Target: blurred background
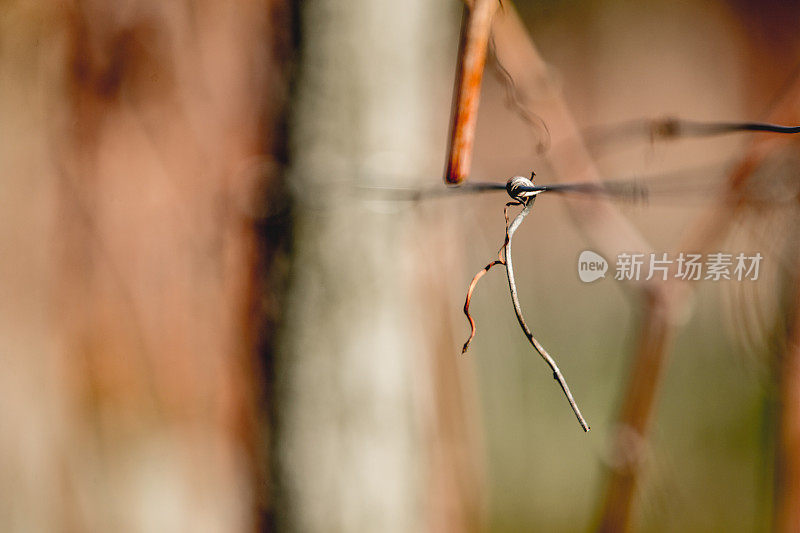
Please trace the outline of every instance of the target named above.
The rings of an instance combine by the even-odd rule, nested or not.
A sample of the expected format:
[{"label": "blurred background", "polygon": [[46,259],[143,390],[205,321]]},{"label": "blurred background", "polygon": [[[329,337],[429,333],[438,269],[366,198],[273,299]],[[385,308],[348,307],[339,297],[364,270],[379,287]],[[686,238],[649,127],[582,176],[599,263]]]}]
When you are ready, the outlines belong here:
[{"label": "blurred background", "polygon": [[[536,170],[538,183],[581,180],[562,171],[575,145],[563,140],[563,103],[585,138],[596,169],[605,180],[667,174],[687,188],[667,198],[617,206],[651,247],[637,252],[696,252],[682,247],[707,242],[709,252],[763,254],[758,282],[695,282],[687,289],[645,289],[608,278],[586,285],[577,276],[577,257],[585,249],[600,251],[578,204],[543,196],[514,239],[517,282],[527,323],[559,363],[592,430],[582,432],[548,369],[519,330],[501,266],[482,279],[471,304],[478,331],[467,355],[459,354],[470,329],[462,311],[468,283],[503,244],[503,194],[449,195],[402,201],[384,188],[441,188],[463,3],[417,0],[179,2],[75,0],[53,4],[15,0],[0,3],[0,362],[0,531],[615,531],[792,531],[799,521],[800,369],[796,316],[798,146],[746,134],[667,140],[642,132],[614,137],[626,121],[674,116],[697,120],[765,120],[800,124],[800,91],[797,87],[799,6],[775,1],[504,1],[499,13],[510,18],[516,9],[545,63],[503,70],[490,52],[483,84],[470,180],[498,182]],[[625,420],[643,365],[653,403],[641,403],[643,427],[631,429]],[[509,89],[524,92],[533,127],[509,103]],[[764,202],[725,202],[728,189],[758,196]],[[732,175],[748,182],[745,189],[727,185]]]}]

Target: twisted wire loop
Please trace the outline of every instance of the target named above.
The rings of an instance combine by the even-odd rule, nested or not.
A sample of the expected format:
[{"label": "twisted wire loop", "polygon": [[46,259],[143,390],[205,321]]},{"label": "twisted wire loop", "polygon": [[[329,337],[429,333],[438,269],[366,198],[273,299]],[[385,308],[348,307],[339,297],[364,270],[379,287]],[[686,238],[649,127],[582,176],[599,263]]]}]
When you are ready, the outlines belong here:
[{"label": "twisted wire loop", "polygon": [[[514,200],[521,203],[527,202],[531,198],[543,191],[533,191],[531,190],[534,186],[533,180],[522,176],[514,176],[507,181],[506,186],[506,190],[509,196]],[[533,172],[531,178],[535,176]]]}]

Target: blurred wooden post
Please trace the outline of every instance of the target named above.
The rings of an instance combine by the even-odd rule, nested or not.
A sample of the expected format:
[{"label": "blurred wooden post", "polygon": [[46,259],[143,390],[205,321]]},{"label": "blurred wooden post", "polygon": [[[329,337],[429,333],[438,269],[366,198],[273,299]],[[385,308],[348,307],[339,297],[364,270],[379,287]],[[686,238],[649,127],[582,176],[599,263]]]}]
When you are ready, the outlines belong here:
[{"label": "blurred wooden post", "polygon": [[301,12],[302,43],[291,126],[292,162],[290,181],[295,189],[296,230],[293,249],[293,273],[277,372],[279,422],[277,436],[280,527],[295,531],[463,532],[481,529],[480,491],[471,428],[476,414],[465,400],[470,388],[462,379],[469,360],[458,358],[458,341],[453,334],[447,310],[458,315],[441,279],[456,266],[444,256],[454,256],[452,232],[442,227],[441,209],[424,222],[425,206],[368,201],[352,192],[362,186],[421,184],[425,176],[436,175],[443,137],[436,124],[446,125],[445,79],[446,52],[455,39],[448,31],[452,4],[422,0],[399,3],[392,0],[305,0]]},{"label": "blurred wooden post", "polygon": [[452,185],[461,184],[469,175],[470,171],[481,89],[493,14],[498,6],[498,0],[475,0],[466,6],[465,4],[457,62],[457,69],[454,90],[445,177],[445,183]]}]

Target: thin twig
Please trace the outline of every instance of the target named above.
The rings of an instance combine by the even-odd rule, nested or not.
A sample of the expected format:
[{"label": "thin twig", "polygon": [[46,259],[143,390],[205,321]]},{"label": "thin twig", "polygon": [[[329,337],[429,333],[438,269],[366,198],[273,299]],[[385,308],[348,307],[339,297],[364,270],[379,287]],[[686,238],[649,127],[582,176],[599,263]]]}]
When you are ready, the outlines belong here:
[{"label": "thin twig", "polygon": [[511,297],[519,324],[528,340],[549,366],[553,372],[553,377],[560,385],[571,407],[584,431],[588,432],[590,428],[583,416],[557,364],[542,345],[538,342],[525,322],[520,305],[515,281],[511,251],[513,235],[524,219],[531,211],[535,198],[534,197],[524,203],[524,207],[508,228],[507,239],[504,249],[505,263]]},{"label": "thin twig", "polygon": [[[533,186],[531,181],[521,177],[515,177],[508,181],[507,190],[514,200],[506,204],[504,211],[506,227],[504,244],[498,253],[498,259],[494,260],[488,264],[474,276],[469,286],[464,307],[464,312],[470,323],[471,329],[470,336],[463,346],[462,353],[466,352],[475,334],[476,329],[474,321],[469,312],[469,308],[473,292],[479,280],[493,267],[499,264],[506,265],[507,275],[511,297],[517,319],[525,335],[534,348],[541,356],[553,372],[553,377],[560,385],[571,407],[584,431],[588,432],[590,427],[581,413],[564,377],[555,361],[541,344],[536,339],[525,321],[520,304],[514,275],[511,251],[512,237],[532,208],[536,196],[522,196],[529,193],[519,189],[521,185]],[[508,207],[521,204],[523,208],[509,225]]]}]

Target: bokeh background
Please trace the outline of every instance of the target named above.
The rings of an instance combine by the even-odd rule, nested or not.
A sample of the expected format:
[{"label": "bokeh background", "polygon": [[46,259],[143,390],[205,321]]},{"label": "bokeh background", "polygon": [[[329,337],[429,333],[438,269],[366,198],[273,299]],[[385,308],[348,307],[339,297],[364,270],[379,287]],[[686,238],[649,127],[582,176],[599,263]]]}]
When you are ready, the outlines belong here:
[{"label": "bokeh background", "polygon": [[[4,531],[583,531],[597,528],[609,473],[619,460],[611,450],[645,310],[639,289],[608,279],[585,285],[577,276],[577,256],[594,245],[562,199],[543,196],[514,239],[517,281],[528,324],[558,362],[593,430],[582,433],[549,370],[531,348],[516,323],[503,270],[494,270],[480,282],[471,307],[478,333],[467,355],[459,354],[470,330],[462,309],[468,283],[502,245],[504,194],[442,195],[407,201],[390,188],[441,189],[462,6],[454,1],[329,0],[236,2],[71,1],[52,5],[20,0],[0,4],[0,362],[0,528]],[[674,252],[719,200],[727,177],[753,144],[752,134],[662,141],[643,134],[612,141],[613,125],[636,119],[759,120],[787,98],[800,120],[800,96],[791,94],[798,64],[800,8],[780,2],[720,1],[519,1],[514,4],[545,61],[547,86],[563,97],[578,127],[594,133],[591,153],[603,178],[679,176],[686,189],[662,199],[618,206],[656,251]],[[764,254],[759,281],[695,283],[664,367],[649,432],[637,442],[642,470],[633,501],[630,528],[637,531],[767,531],[775,522],[784,363],[790,359],[797,251],[796,210],[786,201],[740,212],[714,251]],[[507,87],[490,56],[482,91],[471,180],[499,181],[536,170],[539,183],[573,180],[552,172],[547,154],[535,150],[549,134],[526,123],[507,102]],[[787,143],[756,168],[757,185],[781,200],[796,198],[797,147]],[[531,111],[547,118],[548,98],[528,101]]]}]

